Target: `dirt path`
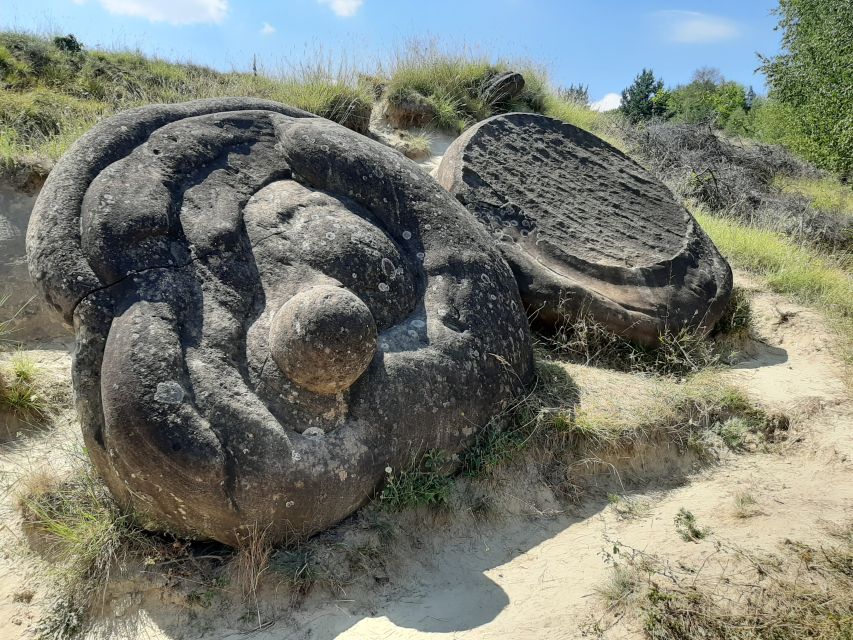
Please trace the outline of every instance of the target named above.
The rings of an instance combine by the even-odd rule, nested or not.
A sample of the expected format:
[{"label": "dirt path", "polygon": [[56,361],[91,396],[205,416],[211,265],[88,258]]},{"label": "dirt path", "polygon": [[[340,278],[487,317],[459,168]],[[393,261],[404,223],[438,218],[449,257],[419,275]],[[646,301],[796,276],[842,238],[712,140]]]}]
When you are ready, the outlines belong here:
[{"label": "dirt path", "polygon": [[[768,453],[731,454],[684,485],[668,489],[649,487],[631,495],[648,506],[640,517],[625,519],[606,500],[588,501],[575,510],[546,518],[510,518],[466,530],[414,530],[405,532],[422,547],[409,557],[403,570],[369,593],[352,591],[331,602],[327,591],[310,598],[296,611],[261,630],[249,634],[226,615],[205,617],[204,624],[183,625],[170,607],[147,607],[121,620],[121,625],[100,626],[89,635],[94,638],[252,638],[263,640],[290,638],[310,640],[404,638],[580,638],[603,613],[594,590],[608,579],[610,570],[602,554],[615,541],[657,554],[674,563],[702,564],[724,573],[728,560],[716,551],[715,540],[725,540],[752,550],[772,550],[783,538],[810,539],[823,524],[853,519],[853,413],[840,365],[830,353],[831,337],[819,314],[761,290],[745,276],[737,274],[740,285],[755,288],[753,302],[762,341],[753,343],[750,359],[720,374],[742,387],[769,409],[783,411],[795,418],[790,437],[781,449]],[[43,601],[39,581],[31,574],[36,566],[22,561],[15,548],[19,523],[6,519],[0,537],[0,639],[29,637]],[[691,510],[700,523],[714,530],[709,539],[687,544],[678,537],[672,520],[681,507]],[[20,449],[3,457],[1,471],[7,471],[24,460],[47,459],[55,440],[46,439],[36,449]],[[735,515],[735,496],[746,491],[756,500],[759,514],[745,520]],[[628,620],[622,620],[607,629],[606,638],[641,637]],[[14,600],[32,589],[35,595],[31,604]],[[58,352],[41,352],[48,363]]]}]

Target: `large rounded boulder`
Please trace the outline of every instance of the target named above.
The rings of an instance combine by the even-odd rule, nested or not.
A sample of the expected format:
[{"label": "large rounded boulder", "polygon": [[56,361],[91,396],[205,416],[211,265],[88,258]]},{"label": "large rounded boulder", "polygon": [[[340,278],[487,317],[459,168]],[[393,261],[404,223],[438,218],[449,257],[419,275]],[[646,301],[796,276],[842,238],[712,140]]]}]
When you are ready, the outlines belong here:
[{"label": "large rounded boulder", "polygon": [[559,120],[536,114],[515,113],[492,117],[470,128],[451,145],[437,170],[437,180],[481,221],[513,269],[524,303],[540,322],[552,324],[586,313],[612,331],[640,344],[655,345],[662,333],[710,329],[720,317],[731,294],[732,276],[729,266],[689,212],[676,201],[669,190],[629,157],[594,135]]},{"label": "large rounded boulder", "polygon": [[273,102],[242,98],[145,107],[120,114],[100,124],[78,141],[52,171],[36,204],[27,238],[30,273],[44,295],[75,328],[74,384],[88,452],[114,495],[153,524],[178,533],[235,543],[258,526],[272,540],[311,534],[344,518],[375,494],[390,467],[396,469],[431,450],[455,455],[522,389],[532,374],[532,351],[525,313],[511,272],[483,228],[437,183],[400,154],[334,123]]}]

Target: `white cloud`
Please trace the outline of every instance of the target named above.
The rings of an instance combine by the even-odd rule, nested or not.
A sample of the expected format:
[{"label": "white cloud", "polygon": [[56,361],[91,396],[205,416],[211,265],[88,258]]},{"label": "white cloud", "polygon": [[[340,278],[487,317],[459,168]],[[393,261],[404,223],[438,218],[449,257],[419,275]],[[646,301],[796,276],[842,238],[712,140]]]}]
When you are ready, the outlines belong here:
[{"label": "white cloud", "polygon": [[181,25],[197,23],[220,23],[225,19],[228,9],[228,0],[99,0],[100,4],[111,14],[144,18],[152,22],[164,22],[174,25]]},{"label": "white cloud", "polygon": [[590,108],[595,111],[601,112],[610,111],[619,108],[621,104],[621,95],[617,93],[608,93],[600,99],[590,104]]},{"label": "white cloud", "polygon": [[655,15],[661,19],[668,39],[673,42],[693,44],[700,43],[709,43],[732,39],[740,35],[740,29],[737,23],[727,18],[693,11],[675,10],[658,11]]},{"label": "white cloud", "polygon": [[276,32],[276,28],[267,22],[264,22],[259,32],[262,35],[267,36],[271,35]]},{"label": "white cloud", "polygon": [[364,2],[364,0],[317,0],[320,4],[329,6],[336,15],[340,17],[351,17],[360,9]]}]

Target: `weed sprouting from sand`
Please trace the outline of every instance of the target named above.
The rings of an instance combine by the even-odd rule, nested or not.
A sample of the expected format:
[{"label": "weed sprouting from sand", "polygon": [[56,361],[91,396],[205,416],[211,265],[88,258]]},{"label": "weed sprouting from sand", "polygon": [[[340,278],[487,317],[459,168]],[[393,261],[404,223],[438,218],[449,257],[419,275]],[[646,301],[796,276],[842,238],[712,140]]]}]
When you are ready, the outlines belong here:
[{"label": "weed sprouting from sand", "polygon": [[54,408],[38,380],[39,370],[34,361],[25,355],[20,353],[12,356],[6,366],[0,365],[0,408],[12,413],[25,422],[40,423],[47,419]]},{"label": "weed sprouting from sand", "polygon": [[650,500],[639,497],[627,496],[622,496],[615,494],[608,494],[608,501],[616,514],[622,519],[632,519],[645,517],[651,512],[652,504]]},{"label": "weed sprouting from sand", "polygon": [[440,450],[431,450],[420,456],[414,456],[410,467],[398,470],[386,469],[386,481],[379,498],[381,504],[389,510],[397,511],[425,506],[432,507],[443,507],[448,505],[454,481],[448,475],[448,460]]},{"label": "weed sprouting from sand", "polygon": [[710,528],[706,527],[700,526],[694,514],[690,511],[682,507],[679,510],[674,519],[676,530],[681,538],[686,542],[691,542],[700,540],[706,538],[711,532]]},{"label": "weed sprouting from sand", "polygon": [[258,597],[259,588],[262,577],[269,570],[272,548],[267,529],[255,524],[244,529],[238,537],[237,551],[231,563],[234,575],[234,583],[239,590],[243,603],[253,609],[256,615],[258,629],[262,624],[262,620]]},{"label": "weed sprouting from sand", "polygon": [[596,587],[594,592],[610,607],[624,606],[637,592],[640,582],[637,572],[631,567],[619,564],[615,564],[606,582]]},{"label": "weed sprouting from sand", "polygon": [[734,512],[736,517],[742,519],[747,519],[762,514],[757,500],[750,492],[740,492],[735,496],[734,503]]}]

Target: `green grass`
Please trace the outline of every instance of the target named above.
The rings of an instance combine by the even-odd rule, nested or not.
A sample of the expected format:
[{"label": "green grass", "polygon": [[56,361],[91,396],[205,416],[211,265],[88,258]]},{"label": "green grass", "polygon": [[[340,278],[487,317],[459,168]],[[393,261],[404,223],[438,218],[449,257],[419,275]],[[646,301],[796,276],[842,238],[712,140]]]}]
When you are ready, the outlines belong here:
[{"label": "green grass", "polygon": [[679,510],[674,519],[675,527],[678,534],[685,542],[691,542],[700,540],[706,538],[711,532],[709,528],[700,526],[694,514],[688,510],[682,507]]},{"label": "green grass", "polygon": [[[602,115],[576,102],[560,98],[557,91],[550,86],[545,68],[523,61],[493,60],[466,50],[450,52],[441,49],[434,44],[413,43],[397,54],[386,74],[387,78],[385,94],[390,103],[415,100],[428,102],[436,114],[431,124],[440,129],[457,132],[474,123],[497,113],[515,111],[542,113],[590,131],[602,133]],[[509,70],[519,71],[525,77],[525,88],[512,104],[504,105],[490,104],[482,94],[483,82],[492,74]]]},{"label": "green grass", "polygon": [[[737,416],[749,425],[750,434],[760,434],[767,429],[767,416],[736,388],[719,382],[713,371],[694,375],[681,383],[669,378],[641,377],[626,373],[540,360],[537,364],[537,381],[532,391],[509,411],[485,427],[461,457],[461,470],[464,475],[475,478],[490,476],[504,465],[527,459],[543,467],[571,467],[575,460],[630,459],[637,447],[647,445],[662,446],[671,444],[680,451],[694,451],[703,456],[719,441],[719,424]],[[625,396],[624,389],[631,386],[631,396]]]},{"label": "green grass", "polygon": [[247,96],[276,100],[334,120],[359,131],[366,131],[373,99],[370,87],[359,81],[356,71],[321,58],[310,64],[295,66],[274,77],[235,72],[225,73],[192,64],[179,64],[144,56],[137,52],[84,50],[78,53],[61,50],[52,39],[14,32],[0,32],[0,102],[0,170],[9,170],[32,159],[56,159],[83,133],[100,119],[121,110],[150,103],[174,103],[193,99],[229,96]]},{"label": "green grass", "polygon": [[45,551],[51,559],[55,596],[44,619],[40,623],[41,638],[75,638],[83,629],[89,612],[115,565],[133,554],[142,555],[145,550],[154,550],[154,541],[136,525],[131,515],[121,511],[94,470],[82,451],[74,451],[76,467],[67,477],[60,477],[47,470],[31,472],[19,481],[17,489],[19,506],[26,527],[43,540]]},{"label": "green grass", "polygon": [[41,389],[38,380],[38,368],[32,360],[21,354],[15,354],[0,370],[0,409],[7,411],[27,422],[40,422],[46,419],[51,411],[51,405],[48,399]]},{"label": "green grass", "polygon": [[[366,134],[373,102],[379,89],[390,102],[414,96],[429,103],[435,114],[430,126],[454,132],[501,111],[524,111],[543,113],[594,132],[618,146],[618,139],[607,135],[605,117],[576,102],[563,100],[549,84],[545,70],[528,62],[496,61],[469,51],[451,52],[430,44],[413,43],[397,53],[389,65],[373,73],[364,73],[319,55],[309,64],[295,65],[275,75],[234,72],[225,73],[191,63],[173,63],[132,51],[69,50],[50,38],[15,32],[0,32],[0,143],[0,171],[13,171],[17,166],[58,159],[73,142],[99,120],[124,109],[152,103],[172,103],[201,98],[244,96],[270,99],[301,108]],[[512,69],[525,76],[525,88],[512,104],[491,104],[481,89],[492,74]],[[412,153],[425,155],[423,140]]]},{"label": "green grass", "polygon": [[853,215],[853,186],[843,184],[833,177],[811,178],[778,177],[773,183],[784,192],[798,194],[808,197],[815,208],[827,211],[843,213]]},{"label": "green grass", "polygon": [[[444,130],[458,133],[467,126],[501,111],[543,111],[547,93],[547,82],[542,71],[526,63],[512,63],[504,61],[492,61],[487,57],[475,54],[469,51],[451,52],[441,49],[434,43],[422,44],[416,42],[397,52],[386,74],[387,78],[385,95],[391,105],[407,101],[424,101],[436,112],[431,125]],[[489,102],[483,91],[484,83],[494,74],[509,70],[520,71],[525,77],[525,88],[513,104],[500,106]]]},{"label": "green grass", "polygon": [[850,256],[834,257],[820,254],[809,248],[797,244],[778,233],[745,225],[730,219],[715,216],[694,209],[695,217],[723,254],[735,265],[763,276],[771,290],[788,295],[800,302],[817,306],[828,312],[835,321],[842,339],[844,356],[848,359],[853,357],[853,277],[850,272],[853,261]]},{"label": "green grass", "polygon": [[400,511],[424,506],[431,507],[443,507],[448,505],[453,487],[453,479],[449,477],[448,462],[442,452],[435,450],[426,452],[423,456],[415,456],[408,468],[395,470],[390,468],[386,469],[386,479],[384,487],[379,497],[380,503],[384,508],[393,511]]}]

